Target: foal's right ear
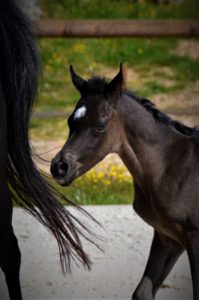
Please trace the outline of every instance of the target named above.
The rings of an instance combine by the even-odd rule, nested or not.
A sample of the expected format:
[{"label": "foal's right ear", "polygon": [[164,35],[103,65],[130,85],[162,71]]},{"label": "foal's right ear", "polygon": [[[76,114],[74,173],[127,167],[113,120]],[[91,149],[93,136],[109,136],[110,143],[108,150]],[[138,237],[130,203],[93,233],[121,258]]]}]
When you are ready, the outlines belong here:
[{"label": "foal's right ear", "polygon": [[117,99],[121,96],[125,89],[125,71],[124,64],[120,63],[120,68],[118,73],[112,80],[108,85],[107,88],[108,95],[111,96],[112,100],[117,101]]},{"label": "foal's right ear", "polygon": [[85,80],[75,73],[74,69],[72,65],[70,65],[69,69],[70,71],[71,79],[74,85],[81,94],[83,93],[87,85],[87,81]]}]

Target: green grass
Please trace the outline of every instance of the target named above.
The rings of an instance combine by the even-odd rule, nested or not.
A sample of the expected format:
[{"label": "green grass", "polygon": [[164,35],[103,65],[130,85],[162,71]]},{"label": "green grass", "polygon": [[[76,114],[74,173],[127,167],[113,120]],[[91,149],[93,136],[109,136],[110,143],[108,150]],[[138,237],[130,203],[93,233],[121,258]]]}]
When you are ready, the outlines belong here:
[{"label": "green grass", "polygon": [[43,117],[41,118],[34,117],[31,121],[30,127],[31,127],[30,133],[31,135],[31,139],[35,141],[42,140],[40,141],[62,140],[66,140],[68,133],[67,118],[61,117],[53,117],[47,118]]},{"label": "green grass", "polygon": [[[179,39],[135,39],[124,38],[112,39],[65,39],[60,38],[56,39],[41,39],[38,43],[43,64],[43,78],[40,87],[39,102],[34,108],[39,111],[49,111],[53,110],[66,111],[70,111],[79,98],[79,94],[72,85],[68,70],[68,66],[71,62],[77,71],[82,76],[87,78],[95,74],[104,75],[110,78],[117,70],[120,62],[125,62],[127,69],[131,69],[137,73],[138,77],[137,79],[132,76],[127,77],[127,86],[140,94],[151,98],[156,94],[161,92],[168,93],[178,90],[199,78],[199,59],[194,60],[186,56],[180,56],[173,51],[178,43]],[[162,80],[169,79],[175,81],[172,87],[164,85]],[[165,67],[171,69],[171,74],[167,74],[164,70]]]},{"label": "green grass", "polygon": [[[127,204],[131,204],[133,200],[133,184],[128,182],[118,183],[117,180],[109,186],[107,186],[101,181],[94,184],[87,179],[83,177],[81,179],[76,181],[76,182],[71,184],[71,186],[67,187],[61,187],[54,183],[55,187],[63,194],[69,199],[70,199],[81,205],[98,205]],[[63,204],[67,204],[64,201]]]},{"label": "green grass", "polygon": [[85,0],[87,1],[79,0],[61,0],[57,1],[53,0],[50,1],[46,0],[39,0],[38,2],[43,11],[43,18],[54,18],[77,19],[89,19],[93,18],[100,19],[162,19],[174,18],[177,19],[196,18],[196,20],[199,16],[199,6],[197,1],[184,1],[184,3],[180,4],[159,5],[151,3],[144,3],[142,4],[136,1],[130,0]]}]

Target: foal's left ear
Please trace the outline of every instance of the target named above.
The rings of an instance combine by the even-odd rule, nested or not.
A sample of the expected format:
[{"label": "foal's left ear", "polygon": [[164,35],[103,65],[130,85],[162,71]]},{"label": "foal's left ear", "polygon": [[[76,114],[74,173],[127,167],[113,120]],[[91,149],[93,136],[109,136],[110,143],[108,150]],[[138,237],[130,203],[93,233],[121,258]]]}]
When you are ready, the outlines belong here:
[{"label": "foal's left ear", "polygon": [[80,94],[84,94],[83,93],[85,90],[87,86],[87,81],[82,78],[77,74],[76,74],[72,65],[71,64],[69,68],[72,81],[75,87],[79,90]]},{"label": "foal's left ear", "polygon": [[120,69],[118,73],[112,80],[109,84],[108,83],[107,90],[108,96],[110,96],[113,101],[118,99],[122,94],[125,88],[125,71],[124,64],[120,63]]}]

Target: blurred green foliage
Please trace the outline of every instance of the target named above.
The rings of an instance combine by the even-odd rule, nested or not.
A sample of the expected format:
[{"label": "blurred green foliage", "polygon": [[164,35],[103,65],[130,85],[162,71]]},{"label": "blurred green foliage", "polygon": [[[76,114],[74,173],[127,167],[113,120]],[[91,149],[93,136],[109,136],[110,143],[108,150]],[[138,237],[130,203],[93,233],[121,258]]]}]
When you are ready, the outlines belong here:
[{"label": "blurred green foliage", "polygon": [[131,19],[158,19],[173,18],[177,19],[194,18],[198,19],[199,15],[199,5],[198,1],[191,0],[187,1],[184,1],[180,4],[171,3],[166,5],[153,3],[155,1],[148,1],[148,3],[144,3],[144,1],[122,0],[58,0],[60,1],[52,0],[51,1],[45,0],[38,0],[38,2],[43,11],[43,18],[54,18],[77,19],[90,19],[94,18],[99,19],[120,19],[124,18]]},{"label": "blurred green foliage", "polygon": [[[133,75],[128,77],[128,86],[142,95],[149,97],[161,92],[167,93],[181,89],[190,82],[198,79],[199,75],[199,59],[193,60],[185,56],[180,56],[172,51],[177,46],[178,39],[171,38],[169,39],[129,38],[101,39],[68,39],[59,38],[55,39],[41,39],[38,41],[43,67],[43,78],[40,86],[39,101],[35,108],[36,110],[43,111],[59,110],[60,111],[70,111],[77,101],[79,96],[77,92],[71,84],[68,72],[68,66],[71,62],[77,71],[83,76],[88,77],[96,73],[107,76],[114,71],[116,72],[120,62],[125,62],[128,68],[137,72],[138,77],[134,79]],[[199,15],[199,1],[184,1],[180,4],[155,4],[150,1],[116,0],[64,0],[56,1],[38,0],[38,4],[43,9],[43,18],[66,18],[70,19],[77,18],[168,18],[197,18]],[[165,86],[161,79],[173,80],[173,84],[169,86]],[[170,75],[163,69],[168,66],[171,70]],[[158,76],[153,75],[158,72]]]},{"label": "blurred green foliage", "polygon": [[[186,56],[181,56],[177,53],[173,51],[177,45],[178,39],[171,38],[163,39],[116,38],[117,39],[68,39],[59,38],[55,39],[41,39],[38,41],[43,67],[43,76],[40,87],[39,100],[35,108],[36,110],[43,111],[59,110],[60,111],[70,111],[79,98],[79,94],[72,85],[69,74],[68,69],[69,64],[73,64],[77,72],[82,76],[87,78],[95,74],[112,77],[117,70],[120,62],[124,62],[130,70],[136,72],[137,78],[130,74],[127,79],[127,86],[144,96],[151,97],[156,94],[162,92],[167,93],[182,89],[182,87],[199,78],[199,59],[193,59]],[[163,84],[161,79],[166,79],[173,80],[173,84],[169,86]],[[169,68],[171,72],[165,72],[165,68]]]}]

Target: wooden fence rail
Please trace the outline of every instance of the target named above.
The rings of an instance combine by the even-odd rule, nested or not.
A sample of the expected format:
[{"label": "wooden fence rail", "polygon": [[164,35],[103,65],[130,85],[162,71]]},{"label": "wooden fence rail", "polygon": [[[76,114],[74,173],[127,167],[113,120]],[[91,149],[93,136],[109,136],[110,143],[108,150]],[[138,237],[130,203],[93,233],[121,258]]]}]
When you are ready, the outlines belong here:
[{"label": "wooden fence rail", "polygon": [[76,37],[80,38],[87,37],[91,38],[92,37],[199,37],[199,20],[90,20],[86,20],[46,20],[38,21],[34,30],[36,36],[41,37]]}]

